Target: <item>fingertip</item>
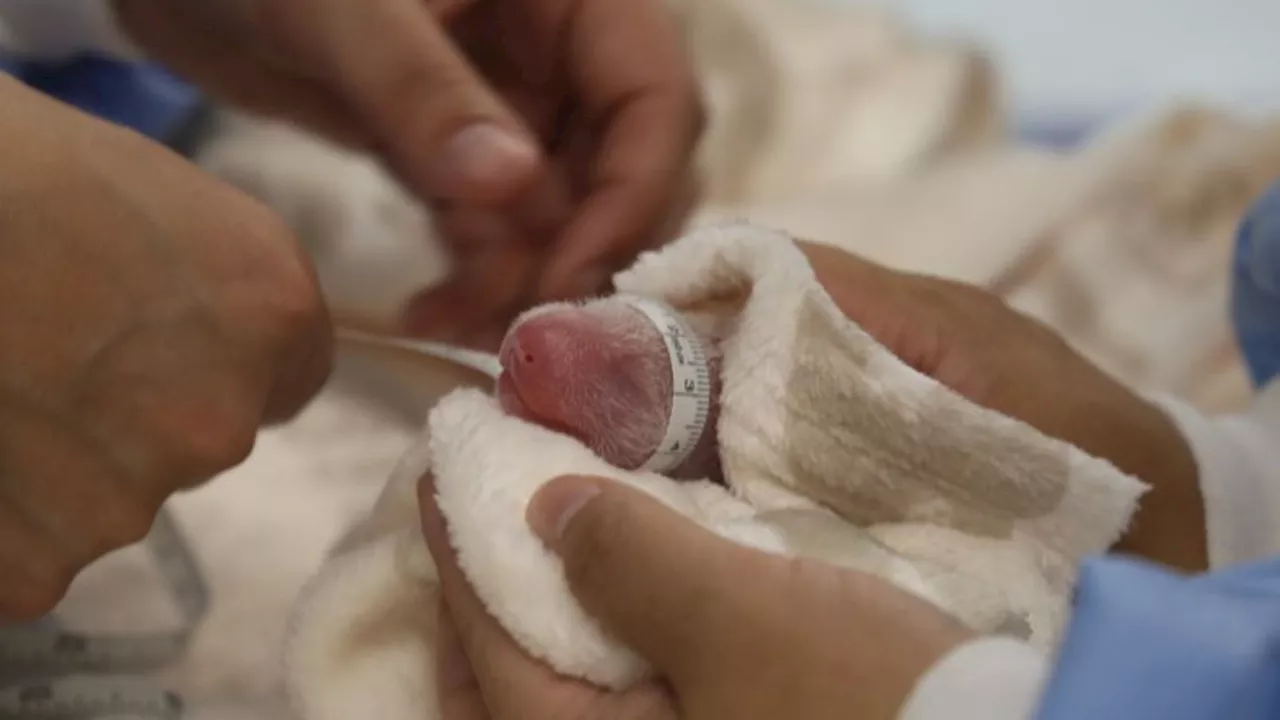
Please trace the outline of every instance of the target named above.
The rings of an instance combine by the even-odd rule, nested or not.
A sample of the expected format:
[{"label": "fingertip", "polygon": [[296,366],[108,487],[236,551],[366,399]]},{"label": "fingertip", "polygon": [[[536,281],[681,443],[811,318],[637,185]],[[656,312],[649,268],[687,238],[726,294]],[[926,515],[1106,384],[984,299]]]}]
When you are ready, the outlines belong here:
[{"label": "fingertip", "polygon": [[436,16],[415,0],[370,3],[334,3],[320,36],[317,73],[324,76],[363,120],[392,171],[423,198],[498,202],[510,199],[531,181],[544,159],[536,136],[504,101]]},{"label": "fingertip", "polygon": [[447,139],[428,162],[424,178],[429,194],[457,201],[496,204],[515,198],[533,182],[542,164],[542,156],[537,144],[523,134],[506,128],[495,122],[483,121],[464,126]]}]

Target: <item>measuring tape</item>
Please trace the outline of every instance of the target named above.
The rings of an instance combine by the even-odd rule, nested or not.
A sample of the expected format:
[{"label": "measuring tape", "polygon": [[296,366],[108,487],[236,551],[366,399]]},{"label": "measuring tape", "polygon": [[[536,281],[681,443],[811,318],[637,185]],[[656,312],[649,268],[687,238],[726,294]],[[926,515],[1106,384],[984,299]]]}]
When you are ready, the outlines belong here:
[{"label": "measuring tape", "polygon": [[678,312],[662,303],[645,297],[629,295],[616,296],[645,315],[659,331],[664,341],[671,372],[671,406],[664,438],[650,458],[642,467],[653,472],[663,473],[673,470],[686,460],[706,430],[713,400],[708,356],[701,340]]},{"label": "measuring tape", "polygon": [[208,609],[209,594],[191,550],[167,510],[162,510],[144,543],[180,612],[182,621],[178,631],[132,635],[95,635],[62,631],[53,619],[0,630],[0,720],[178,720],[184,712],[181,697],[140,676],[166,669],[182,658],[191,633]]},{"label": "measuring tape", "polygon": [[0,689],[0,717],[4,720],[27,720],[32,718],[66,720],[122,720],[126,718],[141,720],[176,720],[181,717],[183,708],[181,700],[176,694],[158,690],[153,683],[142,679],[81,676]]}]

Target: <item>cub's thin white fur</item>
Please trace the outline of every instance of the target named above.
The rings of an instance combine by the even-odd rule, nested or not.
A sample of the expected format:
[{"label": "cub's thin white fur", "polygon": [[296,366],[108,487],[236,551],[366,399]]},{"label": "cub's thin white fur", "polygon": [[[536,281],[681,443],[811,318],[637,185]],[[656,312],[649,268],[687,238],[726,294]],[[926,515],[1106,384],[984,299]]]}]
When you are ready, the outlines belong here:
[{"label": "cub's thin white fur", "polygon": [[[620,291],[656,297],[680,309],[736,293],[743,299],[723,350],[721,414],[716,428],[729,489],[707,482],[679,483],[651,473],[622,471],[605,463],[575,440],[504,415],[491,397],[474,390],[459,390],[443,399],[431,413],[423,442],[402,462],[368,519],[350,532],[300,600],[287,655],[287,680],[299,715],[306,720],[375,717],[391,720],[438,719],[433,660],[437,574],[420,535],[415,483],[430,471],[463,570],[492,614],[526,650],[562,673],[611,688],[624,688],[650,672],[642,660],[599,628],[570,595],[558,560],[543,547],[524,521],[527,503],[542,483],[561,474],[594,474],[628,483],[727,538],[768,551],[807,557],[878,575],[941,606],[980,631],[1013,631],[1041,645],[1051,642],[1059,629],[1078,557],[1110,546],[1127,523],[1143,485],[1107,464],[1012,420],[977,407],[901,363],[843,315],[821,288],[799,247],[783,234],[733,222],[704,229],[644,258],[614,281]],[[853,403],[805,406],[814,382],[834,395],[857,387]],[[834,505],[861,512],[860,497],[881,511],[856,524],[832,512]],[[858,448],[821,447],[825,431],[845,433]],[[998,449],[997,458],[954,452],[971,442]],[[842,455],[824,467],[824,453]],[[884,414],[868,419],[864,406]]]}]

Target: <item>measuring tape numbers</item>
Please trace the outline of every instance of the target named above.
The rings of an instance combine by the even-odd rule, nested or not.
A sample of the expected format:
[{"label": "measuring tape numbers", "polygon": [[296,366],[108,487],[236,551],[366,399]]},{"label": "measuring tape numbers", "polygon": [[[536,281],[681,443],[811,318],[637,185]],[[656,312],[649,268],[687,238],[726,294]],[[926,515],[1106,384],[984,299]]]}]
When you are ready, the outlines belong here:
[{"label": "measuring tape numbers", "polygon": [[677,311],[662,303],[646,297],[620,294],[618,298],[642,313],[658,330],[663,339],[671,371],[671,403],[665,435],[654,453],[642,467],[653,472],[664,473],[673,470],[686,460],[706,432],[713,400],[708,352],[701,339]]},{"label": "measuring tape numbers", "polygon": [[53,619],[0,629],[0,720],[178,720],[183,714],[182,698],[143,676],[169,668],[183,657],[192,631],[207,612],[210,595],[190,548],[167,510],[162,510],[144,543],[181,615],[181,626],[172,632],[122,635],[64,632]]}]

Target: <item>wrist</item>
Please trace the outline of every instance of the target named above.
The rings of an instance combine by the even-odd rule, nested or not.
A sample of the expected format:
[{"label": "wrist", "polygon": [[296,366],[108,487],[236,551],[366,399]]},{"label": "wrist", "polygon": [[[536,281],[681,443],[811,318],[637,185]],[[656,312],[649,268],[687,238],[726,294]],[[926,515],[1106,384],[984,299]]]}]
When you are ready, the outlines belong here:
[{"label": "wrist", "polygon": [[1038,705],[1045,679],[1049,673],[1049,660],[1045,654],[1016,639],[996,635],[971,639],[955,647],[930,668],[919,681],[896,720],[950,720],[956,718],[982,717],[986,720],[1024,720],[1033,716]]},{"label": "wrist", "polygon": [[882,720],[896,720],[910,702],[918,686],[931,670],[957,649],[979,637],[976,632],[929,602],[874,576],[858,573],[852,583],[858,589],[848,603],[851,616],[857,618],[859,647],[875,656],[864,657],[858,666],[868,669],[868,676],[854,679],[862,687],[874,690],[875,697],[866,696],[860,717]]}]

